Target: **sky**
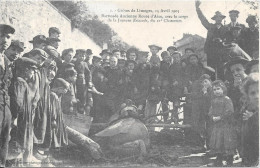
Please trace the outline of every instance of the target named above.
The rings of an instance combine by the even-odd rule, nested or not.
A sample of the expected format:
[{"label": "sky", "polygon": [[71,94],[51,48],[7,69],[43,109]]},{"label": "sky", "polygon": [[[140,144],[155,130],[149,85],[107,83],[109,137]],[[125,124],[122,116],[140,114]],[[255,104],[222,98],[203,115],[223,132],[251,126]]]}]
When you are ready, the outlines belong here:
[{"label": "sky", "polygon": [[[172,45],[175,40],[181,39],[184,33],[197,34],[203,37],[206,37],[207,30],[203,27],[197,15],[195,8],[195,1],[191,0],[181,1],[173,0],[169,1],[165,0],[157,1],[153,0],[133,1],[119,1],[121,0],[113,1],[100,1],[97,0],[93,1],[86,1],[86,4],[89,8],[90,12],[97,14],[101,20],[110,25],[110,26],[122,39],[124,41],[131,45],[133,45],[145,51],[149,51],[148,45],[153,43],[160,45],[165,51],[168,46]],[[188,16],[188,18],[183,20],[181,23],[139,23],[127,23],[107,22],[107,18],[102,17],[102,14],[122,14],[117,12],[118,8],[120,10],[129,10],[133,9],[148,10],[164,10],[168,9],[173,10],[178,10],[180,16]],[[211,1],[207,0],[201,2],[200,8],[210,23],[214,23],[211,17],[218,11],[227,16],[224,23],[228,24],[230,21],[228,14],[229,11],[233,9],[240,11],[238,22],[247,25],[245,21],[249,13],[250,14],[256,14],[258,11],[250,10],[249,6],[245,4],[240,0],[227,0]],[[130,13],[123,13],[126,14],[132,14]],[[141,14],[140,12],[136,14]]]}]

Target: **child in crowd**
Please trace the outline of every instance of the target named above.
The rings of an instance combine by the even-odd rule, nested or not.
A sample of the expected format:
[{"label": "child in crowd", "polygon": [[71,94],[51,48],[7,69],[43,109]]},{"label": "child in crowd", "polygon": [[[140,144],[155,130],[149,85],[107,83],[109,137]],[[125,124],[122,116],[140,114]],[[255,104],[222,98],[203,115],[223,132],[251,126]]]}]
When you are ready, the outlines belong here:
[{"label": "child in crowd", "polygon": [[204,149],[205,141],[207,147],[209,140],[208,132],[209,128],[208,114],[210,106],[211,94],[211,89],[212,91],[211,84],[211,80],[209,75],[204,73],[201,77],[192,84],[191,100],[192,110],[191,116],[192,122],[192,128],[194,131],[194,135],[193,140],[195,140],[198,146],[199,145],[202,149]]},{"label": "child in crowd", "polygon": [[121,56],[120,55],[120,50],[116,49],[112,51],[113,56],[117,58],[118,60]]},{"label": "child in crowd", "polygon": [[168,75],[169,81],[169,89],[167,95],[168,99],[172,102],[173,102],[173,107],[171,117],[170,123],[172,121],[174,121],[174,123],[178,123],[178,109],[180,105],[180,99],[183,94],[184,86],[183,88],[183,83],[184,69],[181,65],[181,56],[179,52],[174,52],[172,55],[173,62],[169,69],[169,77]]},{"label": "child in crowd", "polygon": [[135,94],[138,92],[135,92],[136,88],[134,81],[133,76],[134,69],[136,65],[136,62],[132,60],[127,60],[126,63],[126,68],[124,76],[124,100],[130,99],[134,101],[135,103]]},{"label": "child in crowd", "polygon": [[[169,52],[167,51],[163,51],[161,54],[162,60],[160,66],[160,79],[162,83],[162,94],[163,96],[161,101],[162,105],[162,110],[163,112],[167,112],[169,109],[168,107],[169,101],[167,97],[167,96],[169,89],[169,77],[170,67],[172,63],[172,59]],[[167,121],[168,117],[168,114],[164,114],[166,115],[163,115],[164,121]]]},{"label": "child in crowd", "polygon": [[70,70],[66,70],[64,74],[64,78],[70,85],[70,86],[67,92],[62,96],[61,100],[61,104],[62,110],[64,114],[76,115],[77,110],[76,106],[78,101],[76,98],[75,93],[75,86],[74,88],[77,78],[77,71],[74,69],[68,69]]},{"label": "child in crowd", "polygon": [[150,61],[149,61],[152,67],[155,66],[155,67],[159,67],[160,65],[160,59],[158,55],[157,55],[158,53],[162,48],[157,45],[153,45],[155,44],[147,46],[150,48],[150,51],[152,55],[150,58]]},{"label": "child in crowd", "polygon": [[127,55],[127,60],[131,60],[136,61],[137,57],[137,50],[134,48],[130,48],[127,50],[127,54],[126,57]]},{"label": "child in crowd", "polygon": [[199,56],[196,54],[190,54],[188,58],[188,63],[185,69],[185,92],[190,92],[190,88],[192,84],[192,82],[199,79],[205,72],[203,65],[199,62]]},{"label": "child in crowd", "polygon": [[245,81],[242,88],[246,100],[241,110],[241,113],[243,116],[242,132],[241,141],[242,149],[240,154],[242,159],[242,166],[251,167],[253,167],[258,166],[259,162],[259,73],[251,73],[250,75],[246,77]]},{"label": "child in crowd", "polygon": [[68,137],[66,132],[63,118],[63,114],[61,104],[61,97],[67,92],[70,87],[70,85],[68,82],[61,78],[58,78],[54,80],[53,87],[51,88],[50,99],[51,122],[52,133],[51,150],[53,150],[53,152],[58,148],[68,145]]},{"label": "child in crowd", "polygon": [[33,79],[37,63],[37,62],[29,58],[23,57],[17,60],[17,69],[16,73],[17,77],[14,82],[14,95],[11,100],[13,108],[12,115],[14,120],[15,118],[17,122],[17,130],[15,138],[24,152],[23,155],[23,162],[28,165],[34,159],[33,154],[33,135],[34,137],[33,129],[34,129],[33,125],[34,111],[37,104],[34,101],[35,90],[31,88],[31,84],[33,84],[29,82]]},{"label": "child in crowd", "polygon": [[149,78],[151,68],[149,63],[148,62],[148,52],[144,52],[146,53],[139,54],[138,57],[138,63],[135,68],[133,75],[135,87],[134,91],[135,93],[135,103],[138,108],[138,113],[141,115],[145,114],[144,113],[144,108],[146,103],[146,99],[148,95],[150,80],[150,76]]},{"label": "child in crowd", "polygon": [[209,116],[213,123],[213,124],[210,141],[210,147],[211,151],[217,155],[215,166],[222,166],[222,162],[226,156],[227,166],[232,166],[233,162],[233,155],[235,154],[236,150],[236,140],[235,129],[234,131],[232,120],[233,122],[233,115],[234,111],[233,104],[230,98],[226,96],[226,94],[227,90],[225,85],[222,81],[218,80],[212,83],[213,95],[211,102],[211,106],[209,112]]},{"label": "child in crowd", "polygon": [[61,58],[64,62],[63,62],[59,68],[57,73],[57,77],[63,77],[64,75],[65,69],[67,66],[67,65],[71,63],[73,56],[73,52],[75,51],[71,48],[63,50]]},{"label": "child in crowd", "polygon": [[90,113],[91,106],[93,105],[92,98],[88,96],[91,96],[88,91],[88,88],[92,88],[93,86],[92,82],[91,73],[89,69],[88,64],[85,62],[84,62],[86,55],[85,50],[81,49],[77,49],[79,50],[76,50],[76,56],[75,54],[76,59],[75,63],[74,61],[75,69],[77,72],[77,79],[76,83],[77,91],[77,97],[79,100],[78,112],[82,114],[84,114],[89,115]]}]

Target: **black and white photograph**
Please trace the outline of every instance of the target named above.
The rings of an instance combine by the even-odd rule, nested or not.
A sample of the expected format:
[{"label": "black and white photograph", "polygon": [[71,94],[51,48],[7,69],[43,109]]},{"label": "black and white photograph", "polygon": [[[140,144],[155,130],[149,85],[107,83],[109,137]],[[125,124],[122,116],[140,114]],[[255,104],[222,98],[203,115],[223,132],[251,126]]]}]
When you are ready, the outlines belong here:
[{"label": "black and white photograph", "polygon": [[108,167],[112,168],[135,167],[258,167],[259,163],[259,0],[251,0],[125,0],[0,0],[0,167]]}]

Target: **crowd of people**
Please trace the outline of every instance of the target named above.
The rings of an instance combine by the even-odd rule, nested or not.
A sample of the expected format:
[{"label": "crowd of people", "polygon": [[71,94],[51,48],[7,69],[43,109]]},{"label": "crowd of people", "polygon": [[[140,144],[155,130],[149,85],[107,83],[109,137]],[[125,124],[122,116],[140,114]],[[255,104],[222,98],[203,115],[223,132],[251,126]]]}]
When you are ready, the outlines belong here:
[{"label": "crowd of people", "polygon": [[[121,105],[128,99],[132,99],[138,110],[138,118],[143,119],[158,113],[158,103],[163,111],[163,122],[179,124],[178,113],[182,98],[186,96],[186,103],[192,105],[190,110],[184,108],[184,124],[191,124],[192,128],[184,133],[186,137],[197,135],[200,145],[210,150],[217,155],[215,166],[221,166],[222,160],[226,160],[228,165],[232,165],[234,153],[238,152],[245,166],[253,166],[258,164],[259,151],[258,100],[258,73],[259,35],[256,16],[248,16],[247,21],[249,28],[237,22],[239,12],[235,10],[230,11],[231,24],[225,25],[220,24],[225,17],[218,11],[212,19],[217,23],[209,23],[199,8],[200,2],[196,1],[196,10],[203,25],[208,31],[205,47],[205,52],[207,56],[207,66],[201,63],[198,55],[193,48],[186,48],[184,54],[180,53],[176,46],[169,46],[159,57],[158,53],[163,48],[156,44],[148,45],[152,56],[148,57],[149,52],[139,51],[134,48],[130,48],[126,51],[117,49],[111,50],[105,49],[98,55],[93,55],[92,49],[76,49],[75,54],[73,48],[64,49],[61,54],[57,51],[60,41],[59,37],[61,33],[57,27],[51,27],[47,38],[43,35],[37,35],[31,41],[33,48],[29,53],[23,53],[25,47],[23,42],[13,39],[16,29],[9,25],[0,24],[0,85],[0,167],[5,166],[6,160],[8,154],[9,144],[15,142],[15,147],[23,153],[23,163],[28,166],[35,160],[42,159],[47,155],[68,144],[68,137],[65,129],[64,116],[85,115],[93,117],[93,122],[100,123],[107,123],[113,115],[120,111]],[[233,56],[226,62],[220,59],[215,41],[220,40],[238,44],[252,59],[238,55]],[[156,117],[151,117],[149,122],[154,123],[158,122]],[[174,106],[169,106],[170,101]]]}]

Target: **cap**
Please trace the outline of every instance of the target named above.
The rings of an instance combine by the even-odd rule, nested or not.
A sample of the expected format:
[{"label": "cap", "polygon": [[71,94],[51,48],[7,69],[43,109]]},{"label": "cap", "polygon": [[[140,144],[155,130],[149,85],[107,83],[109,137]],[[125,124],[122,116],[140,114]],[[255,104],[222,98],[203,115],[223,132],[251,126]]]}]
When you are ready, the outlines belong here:
[{"label": "cap", "polygon": [[56,27],[50,27],[49,30],[49,34],[55,32],[59,34],[61,34],[60,30]]},{"label": "cap", "polygon": [[111,52],[114,54],[116,52],[120,52],[120,50],[119,49],[115,49]]},{"label": "cap", "polygon": [[86,50],[82,49],[77,49],[76,52],[76,54],[81,53],[86,53]]},{"label": "cap", "polygon": [[185,52],[189,50],[193,52],[194,54],[194,49],[190,48],[186,48],[185,51]]},{"label": "cap", "polygon": [[17,70],[21,70],[26,68],[30,68],[34,69],[38,68],[37,66],[37,62],[32,59],[25,57],[20,57],[22,58],[18,58],[16,61],[16,66]]},{"label": "cap", "polygon": [[46,38],[44,35],[38,35],[34,37],[33,40],[29,41],[31,43],[41,43],[39,42],[43,43],[47,43]]},{"label": "cap", "polygon": [[121,50],[120,53],[123,54],[121,53],[126,53],[126,51],[125,50]]},{"label": "cap", "polygon": [[70,69],[74,69],[75,65],[73,63],[69,63],[64,66],[65,71]]},{"label": "cap", "polygon": [[170,55],[169,51],[164,51],[161,53],[161,57],[163,57],[167,55],[170,56]]},{"label": "cap", "polygon": [[86,52],[87,55],[92,55],[93,53],[91,49],[87,49]]},{"label": "cap", "polygon": [[111,55],[111,51],[110,53],[108,49],[106,49],[102,50],[102,51],[99,55],[101,56],[105,54],[107,54]]},{"label": "cap", "polygon": [[33,56],[38,55],[42,56],[43,59],[47,59],[49,56],[45,51],[41,49],[36,48],[32,50],[32,52],[31,50],[29,54]]},{"label": "cap", "polygon": [[238,15],[240,12],[237,10],[232,10],[228,12],[230,13],[228,14],[234,14]]},{"label": "cap", "polygon": [[56,78],[53,83],[53,88],[63,87],[64,88],[68,89],[70,85],[67,81],[61,78]]},{"label": "cap", "polygon": [[102,57],[99,55],[94,55],[92,59],[95,60],[102,60]]},{"label": "cap", "polygon": [[227,62],[224,66],[225,68],[229,68],[233,65],[237,64],[241,64],[244,65],[250,61],[246,59],[241,56],[234,56],[236,57],[231,57],[230,61]]},{"label": "cap", "polygon": [[163,48],[155,44],[151,44],[153,45],[148,45],[149,48],[155,47],[159,50],[161,50]]},{"label": "cap", "polygon": [[73,48],[67,48],[69,49],[65,49],[62,51],[62,55],[61,58],[62,58],[70,52],[73,52],[74,51]]},{"label": "cap", "polygon": [[167,49],[167,51],[171,50],[171,49],[175,51],[177,51],[177,47],[175,46],[169,46]]},{"label": "cap", "polygon": [[20,49],[20,52],[23,52],[26,47],[25,47],[23,42],[21,42],[18,40],[14,40],[12,41],[10,46],[16,47],[16,48]]},{"label": "cap", "polygon": [[14,34],[15,30],[12,26],[4,24],[0,24],[0,32],[4,34]]}]

